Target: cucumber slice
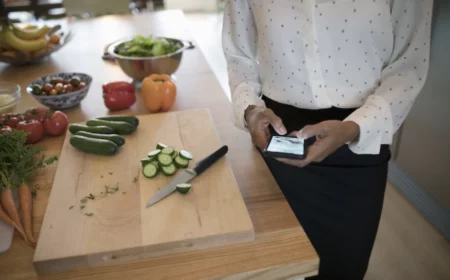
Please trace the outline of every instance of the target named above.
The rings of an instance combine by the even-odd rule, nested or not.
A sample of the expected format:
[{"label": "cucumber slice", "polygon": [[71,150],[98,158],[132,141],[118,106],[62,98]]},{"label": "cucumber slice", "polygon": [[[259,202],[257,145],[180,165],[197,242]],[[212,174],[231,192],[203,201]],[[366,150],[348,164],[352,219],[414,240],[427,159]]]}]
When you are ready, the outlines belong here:
[{"label": "cucumber slice", "polygon": [[160,168],[160,166],[158,162],[156,161],[152,161],[151,164],[155,165],[155,166],[157,169],[158,171]]},{"label": "cucumber slice", "polygon": [[167,176],[171,176],[176,173],[176,169],[177,170],[174,164],[171,164],[167,166],[162,166],[161,169],[162,173]]},{"label": "cucumber slice", "polygon": [[189,164],[189,161],[181,157],[182,156],[177,156],[174,161],[176,166],[179,168],[187,168]]},{"label": "cucumber slice", "polygon": [[143,172],[143,175],[147,178],[153,178],[157,175],[158,171],[158,170],[154,164],[150,163],[149,163],[145,165],[142,172]]},{"label": "cucumber slice", "polygon": [[143,167],[147,164],[152,162],[153,159],[149,158],[144,158],[140,160],[142,164]]},{"label": "cucumber slice", "polygon": [[174,159],[179,155],[179,152],[175,150],[172,156],[173,160]]},{"label": "cucumber slice", "polygon": [[160,149],[161,150],[169,146],[162,143],[158,143],[156,147],[156,149]]},{"label": "cucumber slice", "polygon": [[183,150],[180,151],[180,156],[185,159],[188,160],[192,160],[193,158],[192,154],[190,152]]},{"label": "cucumber slice", "polygon": [[168,166],[172,164],[173,160],[171,156],[167,154],[163,153],[159,153],[157,157],[158,162],[163,166]]},{"label": "cucumber slice", "polygon": [[176,185],[176,188],[178,192],[184,195],[185,194],[187,194],[190,190],[192,186],[193,185],[186,183],[182,183],[184,184],[180,184]]},{"label": "cucumber slice", "polygon": [[154,150],[148,153],[148,157],[151,158],[149,157],[154,157],[160,153],[162,151],[158,149],[156,150]]},{"label": "cucumber slice", "polygon": [[173,148],[169,147],[166,147],[162,149],[161,152],[162,153],[170,155],[174,155],[173,154],[175,150]]}]

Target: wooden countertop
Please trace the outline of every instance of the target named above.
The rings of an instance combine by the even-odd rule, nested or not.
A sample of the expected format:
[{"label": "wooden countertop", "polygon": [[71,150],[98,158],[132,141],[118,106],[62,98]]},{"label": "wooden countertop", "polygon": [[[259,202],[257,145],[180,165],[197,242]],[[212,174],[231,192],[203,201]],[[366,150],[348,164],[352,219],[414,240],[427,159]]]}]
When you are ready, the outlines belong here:
[{"label": "wooden countertop", "polygon": [[[228,157],[253,223],[256,234],[256,242],[148,259],[111,266],[99,267],[53,275],[39,278],[46,279],[181,279],[285,279],[297,276],[303,277],[317,274],[319,261],[317,254],[297,220],[263,160],[252,144],[248,134],[235,128],[231,120],[231,110],[229,102],[206,62],[200,49],[185,51],[180,68],[175,74],[178,91],[177,99],[173,110],[182,110],[209,107],[222,142],[230,147]],[[39,104],[24,90],[28,83],[44,75],[66,71],[76,71],[90,74],[94,80],[88,95],[79,107],[66,112],[71,122],[78,122],[94,117],[109,114],[102,100],[101,86],[104,82],[118,80],[130,80],[116,64],[101,60],[101,55],[105,45],[119,38],[137,34],[152,34],[183,39],[190,39],[183,14],[179,11],[166,11],[156,13],[131,16],[107,16],[89,20],[78,21],[70,24],[75,33],[72,42],[56,53],[47,62],[36,65],[15,67],[0,63],[0,79],[21,84],[23,96],[17,109],[18,113]],[[0,255],[0,274],[2,279],[37,279],[32,262],[34,250],[26,245],[16,233],[11,248],[4,254]],[[56,169],[56,164],[40,172],[34,182],[41,187],[34,204],[34,229],[37,236],[41,227]],[[59,155],[64,138],[58,138],[47,138],[41,142],[49,154]],[[148,114],[138,94],[138,102],[127,112],[120,113],[141,114]]]}]

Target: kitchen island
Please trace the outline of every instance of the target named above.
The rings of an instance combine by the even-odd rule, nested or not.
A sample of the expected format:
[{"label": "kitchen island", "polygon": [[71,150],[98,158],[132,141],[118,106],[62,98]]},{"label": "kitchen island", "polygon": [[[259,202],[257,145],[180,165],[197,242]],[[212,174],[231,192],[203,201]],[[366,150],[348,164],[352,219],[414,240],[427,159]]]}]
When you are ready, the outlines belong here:
[{"label": "kitchen island", "polygon": [[[177,99],[171,111],[205,108],[209,109],[222,143],[227,144],[230,149],[227,156],[237,181],[254,226],[256,237],[254,242],[147,259],[109,266],[96,267],[46,276],[45,279],[238,279],[286,279],[296,277],[303,277],[317,274],[319,258],[260,155],[253,146],[248,134],[234,127],[232,121],[230,104],[205,60],[199,48],[185,51],[179,70],[175,74],[178,91]],[[169,11],[131,16],[107,16],[94,19],[78,21],[70,24],[75,34],[72,42],[56,53],[46,62],[29,66],[15,67],[0,63],[0,79],[20,84],[23,96],[16,111],[21,112],[40,105],[24,90],[31,81],[45,75],[66,71],[70,72],[74,71],[90,74],[94,79],[88,95],[80,106],[66,112],[71,122],[80,122],[95,117],[109,114],[102,100],[101,86],[104,82],[119,80],[130,80],[116,64],[102,60],[101,56],[105,45],[120,38],[138,34],[150,34],[190,40],[182,12],[178,11]],[[11,247],[8,252],[0,256],[0,271],[1,279],[38,279],[32,263],[34,251],[16,234]],[[55,164],[40,172],[36,178],[34,183],[40,186],[34,205],[34,231],[38,237],[47,206],[56,168]],[[60,155],[64,137],[44,139],[40,144],[46,148],[48,154]],[[139,115],[148,113],[138,92],[136,104],[128,110],[119,112],[123,114],[134,114]]]}]

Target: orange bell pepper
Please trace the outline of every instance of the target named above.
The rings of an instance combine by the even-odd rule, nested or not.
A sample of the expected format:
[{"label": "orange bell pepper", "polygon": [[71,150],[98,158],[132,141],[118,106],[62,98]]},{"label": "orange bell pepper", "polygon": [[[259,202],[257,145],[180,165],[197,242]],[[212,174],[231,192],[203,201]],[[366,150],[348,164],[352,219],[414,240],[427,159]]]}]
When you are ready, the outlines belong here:
[{"label": "orange bell pepper", "polygon": [[144,79],[141,86],[141,90],[144,100],[146,107],[152,112],[167,111],[171,108],[174,103],[176,96],[176,86],[167,74],[152,74]]}]

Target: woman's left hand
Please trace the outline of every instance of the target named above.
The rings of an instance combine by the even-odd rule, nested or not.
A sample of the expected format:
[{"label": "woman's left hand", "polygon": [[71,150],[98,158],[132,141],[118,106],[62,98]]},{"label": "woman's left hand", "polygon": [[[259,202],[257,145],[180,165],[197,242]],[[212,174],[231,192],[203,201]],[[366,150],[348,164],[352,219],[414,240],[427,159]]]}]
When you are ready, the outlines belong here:
[{"label": "woman's left hand", "polygon": [[293,131],[289,136],[296,136],[301,139],[307,139],[315,136],[316,140],[314,144],[309,147],[305,160],[295,160],[283,158],[277,158],[278,161],[291,165],[299,167],[304,167],[313,162],[320,162],[339,148],[347,143],[356,139],[359,134],[359,126],[355,122],[349,121],[344,122],[335,120],[329,120],[313,125],[305,126],[300,132]]}]

